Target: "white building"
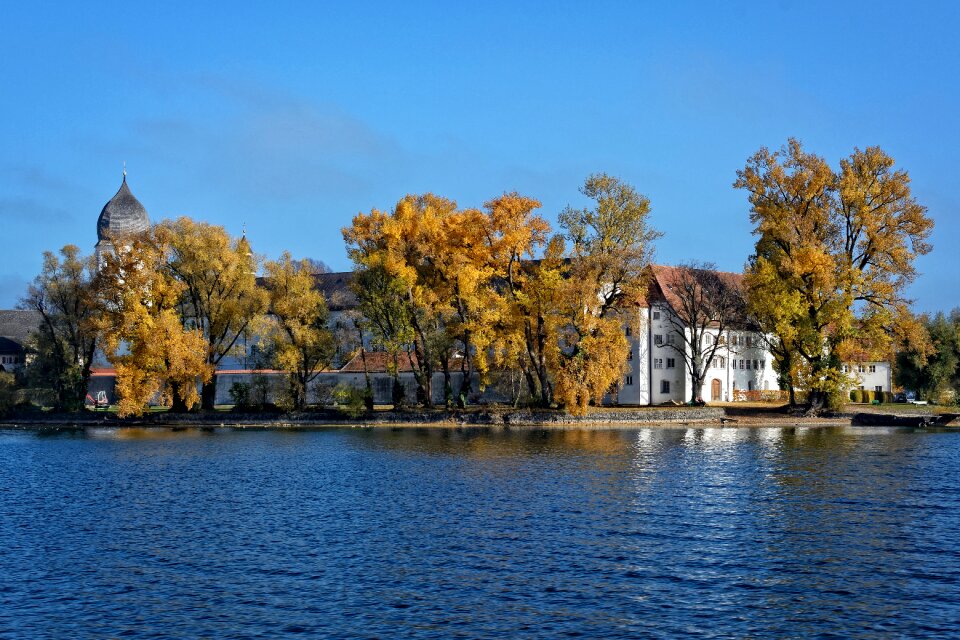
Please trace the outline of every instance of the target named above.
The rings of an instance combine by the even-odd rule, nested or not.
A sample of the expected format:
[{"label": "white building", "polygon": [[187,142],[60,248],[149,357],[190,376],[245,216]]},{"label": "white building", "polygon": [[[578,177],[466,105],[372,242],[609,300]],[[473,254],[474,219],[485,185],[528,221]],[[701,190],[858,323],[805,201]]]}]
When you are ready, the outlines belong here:
[{"label": "white building", "polygon": [[850,389],[856,389],[879,392],[892,392],[892,372],[889,362],[879,361],[867,361],[842,365],[842,371],[848,374],[851,380]]},{"label": "white building", "polygon": [[[686,341],[679,333],[679,303],[669,284],[677,272],[676,268],[653,265],[651,282],[646,300],[638,302],[635,313],[626,318],[625,325],[631,348],[629,357],[630,369],[618,391],[608,398],[608,402],[626,405],[647,405],[689,401],[693,396],[709,401],[730,401],[750,398],[749,392],[778,389],[777,376],[763,336],[743,323],[732,329],[707,328],[703,337],[705,351],[712,349],[715,341],[720,343],[708,368],[702,388],[695,394],[691,394],[692,381],[684,357],[677,348],[690,355],[690,329],[685,330]],[[719,274],[735,286],[741,286],[739,274]]]}]

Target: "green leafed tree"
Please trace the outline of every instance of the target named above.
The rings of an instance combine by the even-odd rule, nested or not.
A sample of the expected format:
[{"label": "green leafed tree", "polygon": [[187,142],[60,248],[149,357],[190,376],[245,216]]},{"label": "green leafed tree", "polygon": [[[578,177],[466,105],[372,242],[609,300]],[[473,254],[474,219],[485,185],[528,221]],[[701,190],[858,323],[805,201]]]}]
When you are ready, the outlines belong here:
[{"label": "green leafed tree", "polygon": [[97,268],[94,256],[83,256],[77,246],[67,245],[57,254],[46,251],[41,272],[34,280],[20,304],[22,308],[35,310],[40,314],[41,323],[33,337],[34,357],[28,368],[28,376],[35,385],[53,388],[56,410],[77,410],[83,407],[96,346],[96,329],[94,321],[98,313],[98,305],[92,284]]}]

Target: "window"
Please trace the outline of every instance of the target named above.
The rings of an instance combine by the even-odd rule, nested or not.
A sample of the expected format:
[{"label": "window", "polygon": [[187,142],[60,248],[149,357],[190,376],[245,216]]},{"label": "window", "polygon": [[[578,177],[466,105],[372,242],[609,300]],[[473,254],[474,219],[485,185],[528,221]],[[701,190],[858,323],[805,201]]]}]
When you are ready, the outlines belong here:
[{"label": "window", "polygon": [[748,391],[753,391],[754,389],[754,384],[752,380],[751,380],[749,381],[748,382]]},{"label": "window", "polygon": [[847,365],[842,365],[841,369],[843,373],[848,373],[849,369]]},{"label": "window", "polygon": [[[876,366],[874,365],[869,365],[869,367],[868,368],[870,373],[876,373]],[[876,389],[879,391],[882,389]]]},{"label": "window", "polygon": [[632,328],[628,325],[627,327],[626,325],[625,332],[626,336],[629,337],[632,335]]},{"label": "window", "polygon": [[882,385],[878,385],[876,386],[875,387],[875,391],[879,393],[884,391]]},{"label": "window", "polygon": [[674,339],[675,337],[673,333],[671,333],[666,336],[666,342],[669,346],[674,344]]},{"label": "window", "polygon": [[748,335],[746,337],[746,346],[749,347],[747,348],[752,347],[752,336]]},{"label": "window", "polygon": [[857,371],[860,373],[864,373],[865,371],[865,366],[863,365],[858,365],[857,367]]},{"label": "window", "polygon": [[739,344],[739,336],[735,334],[731,334],[730,338],[730,342],[731,346],[738,346]]},{"label": "window", "polygon": [[726,364],[725,357],[720,356],[722,357],[719,357],[719,367],[722,368],[726,368]]},{"label": "window", "polygon": [[661,393],[670,393],[670,382],[666,380],[662,380],[664,381],[661,381]]},{"label": "window", "polygon": [[663,367],[663,359],[659,358],[655,358],[654,361],[654,368],[657,369],[662,369]]},{"label": "window", "polygon": [[663,341],[663,336],[660,334],[655,334],[654,337],[654,344],[658,346],[662,345]]},{"label": "window", "polygon": [[760,369],[759,365],[758,367],[759,361],[757,360],[753,360],[753,366],[754,370],[758,370]]},{"label": "window", "polygon": [[633,353],[632,348],[628,353],[628,357],[627,359],[628,361],[632,361],[633,359]]},{"label": "window", "polygon": [[705,345],[710,346],[712,346],[714,342],[714,337],[710,334],[706,334],[704,337],[704,341]]},{"label": "window", "polygon": [[862,385],[861,385],[857,388],[862,391],[863,390],[865,390],[865,387]]},{"label": "window", "polygon": [[656,310],[654,312],[653,310],[652,316],[654,320],[659,320],[660,318],[660,311]]},{"label": "window", "polygon": [[746,362],[742,359],[740,359],[739,362],[739,369],[741,369],[741,370],[745,368],[744,363]]},{"label": "window", "polygon": [[633,384],[633,380],[632,375],[627,375],[625,379],[625,382],[626,386],[632,386]]},{"label": "window", "polygon": [[760,361],[759,359],[760,368],[761,370],[765,369],[765,361],[766,360],[762,359]]},{"label": "window", "polygon": [[675,368],[675,359],[673,358],[667,358],[666,361],[666,368]]}]

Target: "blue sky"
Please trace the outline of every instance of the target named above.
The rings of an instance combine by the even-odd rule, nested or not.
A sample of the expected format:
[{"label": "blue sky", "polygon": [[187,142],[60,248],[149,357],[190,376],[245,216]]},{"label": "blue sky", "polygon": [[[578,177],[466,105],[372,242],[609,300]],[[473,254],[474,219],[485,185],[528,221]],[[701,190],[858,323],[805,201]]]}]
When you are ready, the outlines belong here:
[{"label": "blue sky", "polygon": [[422,3],[222,3],[5,3],[0,31],[0,308],[12,307],[39,269],[42,251],[73,243],[92,251],[98,212],[119,186],[122,161],[127,161],[130,186],[155,221],[184,214],[219,224],[238,235],[244,223],[255,250],[273,258],[285,250],[323,260],[337,270],[349,268],[339,230],[359,211],[389,207],[405,194],[432,191],[474,207],[507,190],[539,197],[550,220],[567,204],[584,204],[576,189],[589,173],[604,171],[629,181],[652,200],[652,223],[666,234],[656,248],[658,262],[712,261],[721,269],[740,271],[752,249],[746,194],[731,187],[737,169],[761,146],[778,147],[791,135],[835,164],[856,146],[880,145],[911,173],[915,195],[936,221],[933,252],[917,262],[923,274],[910,291],[919,311],[960,306],[956,245],[960,237],[958,175],[960,161],[960,3],[842,2],[590,2]]}]

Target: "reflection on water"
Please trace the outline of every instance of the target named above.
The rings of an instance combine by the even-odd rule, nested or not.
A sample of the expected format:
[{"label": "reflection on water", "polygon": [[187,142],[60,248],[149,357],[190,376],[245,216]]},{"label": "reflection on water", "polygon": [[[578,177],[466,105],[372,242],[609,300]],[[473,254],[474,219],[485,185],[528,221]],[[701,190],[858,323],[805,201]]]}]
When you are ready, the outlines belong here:
[{"label": "reflection on water", "polygon": [[0,534],[4,541],[0,610],[0,637],[105,637],[122,636],[257,637],[295,633],[331,637],[675,637],[679,635],[794,637],[936,636],[952,634],[960,621],[960,552],[956,551],[960,481],[957,476],[960,433],[842,428],[668,429],[489,432],[481,429],[364,429],[270,432],[123,430],[46,437],[0,432]]}]

